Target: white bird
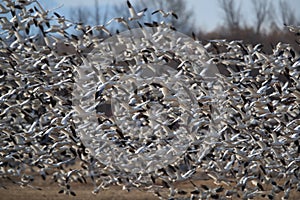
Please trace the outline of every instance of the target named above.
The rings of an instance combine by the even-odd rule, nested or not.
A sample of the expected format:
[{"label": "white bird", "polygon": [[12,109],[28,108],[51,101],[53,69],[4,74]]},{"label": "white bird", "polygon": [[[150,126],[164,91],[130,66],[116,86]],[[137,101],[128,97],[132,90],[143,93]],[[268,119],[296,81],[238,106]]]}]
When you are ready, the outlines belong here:
[{"label": "white bird", "polygon": [[87,32],[87,34],[92,32],[93,30],[102,31],[107,34],[107,35],[112,36],[112,35],[108,29],[103,25],[96,25],[98,26],[94,26],[87,30],[86,34]]},{"label": "white bird", "polygon": [[145,12],[147,11],[147,8],[145,8],[139,12],[137,13],[133,7],[129,0],[127,0],[127,6],[128,6],[131,17],[130,17],[127,19],[131,21],[133,20],[137,20],[143,17]]},{"label": "white bird", "polygon": [[164,10],[160,9],[158,10],[157,10],[153,12],[152,11],[152,15],[157,14],[155,13],[159,13],[164,17],[168,17],[170,15],[174,17],[175,19],[179,19],[178,18],[177,14],[171,11],[169,12],[165,12]]},{"label": "white bird", "polygon": [[126,29],[130,30],[130,27],[128,23],[124,18],[125,17],[115,17],[117,18],[113,18],[106,23],[106,25],[108,25],[112,23],[114,21],[118,22],[119,23],[123,24],[128,28]]}]

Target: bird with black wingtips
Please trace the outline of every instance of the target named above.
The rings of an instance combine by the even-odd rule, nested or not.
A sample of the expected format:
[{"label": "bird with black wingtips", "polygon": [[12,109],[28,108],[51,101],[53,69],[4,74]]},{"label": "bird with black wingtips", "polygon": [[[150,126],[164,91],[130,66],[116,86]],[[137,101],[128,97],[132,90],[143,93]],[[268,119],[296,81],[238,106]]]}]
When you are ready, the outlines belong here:
[{"label": "bird with black wingtips", "polygon": [[147,10],[147,8],[145,8],[139,12],[136,12],[136,11],[132,5],[129,0],[127,0],[127,5],[130,13],[130,17],[127,19],[131,21],[133,20],[137,20],[141,19],[144,15],[144,14]]},{"label": "bird with black wingtips", "polygon": [[117,18],[113,18],[106,23],[106,25],[109,25],[110,24],[114,21],[122,24],[126,26],[125,27],[129,30],[131,29],[129,25],[127,19],[126,21],[124,17],[115,17]]},{"label": "bird with black wingtips", "polygon": [[163,11],[165,10],[160,9],[158,10],[157,10],[153,12],[152,11],[152,15],[156,15],[154,14],[159,13],[165,18],[169,16],[173,16],[175,19],[179,19],[178,18],[177,14],[172,11],[168,12]]}]

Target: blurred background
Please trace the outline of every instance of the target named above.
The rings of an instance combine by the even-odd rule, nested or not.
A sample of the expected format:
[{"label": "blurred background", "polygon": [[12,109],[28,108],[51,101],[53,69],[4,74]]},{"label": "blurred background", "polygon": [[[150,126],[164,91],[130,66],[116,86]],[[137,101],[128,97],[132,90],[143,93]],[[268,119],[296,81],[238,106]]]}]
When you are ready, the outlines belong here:
[{"label": "blurred background", "polygon": [[[256,44],[259,43],[263,44],[263,50],[267,53],[271,53],[273,48],[279,41],[290,44],[299,51],[299,44],[294,35],[290,33],[285,25],[300,25],[300,12],[297,12],[297,8],[300,8],[300,1],[294,0],[251,0],[247,1],[239,0],[158,0],[130,0],[131,3],[137,11],[148,8],[144,18],[144,22],[151,22],[155,21],[159,22],[164,18],[159,14],[151,14],[158,9],[162,9],[166,11],[174,11],[178,16],[178,20],[171,16],[163,19],[174,24],[175,29],[189,35],[193,34],[204,43],[209,40],[214,39],[242,40],[246,43]],[[114,17],[126,17],[130,16],[125,0],[41,0],[42,5],[49,10],[54,10],[75,22],[93,25],[104,24]],[[111,31],[121,31],[126,27],[118,27],[110,25],[106,27]]]}]

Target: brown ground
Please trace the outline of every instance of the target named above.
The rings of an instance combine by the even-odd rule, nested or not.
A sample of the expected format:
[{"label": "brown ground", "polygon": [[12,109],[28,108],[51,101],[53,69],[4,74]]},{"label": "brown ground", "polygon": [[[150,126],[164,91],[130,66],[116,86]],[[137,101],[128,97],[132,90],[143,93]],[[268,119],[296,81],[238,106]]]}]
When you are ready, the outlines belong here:
[{"label": "brown ground", "polygon": [[[157,197],[151,193],[144,191],[137,190],[133,190],[129,192],[122,190],[122,188],[118,186],[114,186],[107,190],[102,190],[96,195],[92,194],[93,186],[88,184],[72,184],[72,189],[76,192],[76,196],[70,196],[58,193],[59,187],[54,183],[50,184],[49,181],[41,181],[35,184],[36,186],[44,188],[41,190],[37,190],[30,188],[22,188],[18,186],[11,183],[5,183],[3,179],[0,179],[0,186],[4,185],[7,189],[0,187],[0,200],[55,200],[86,200],[84,199],[93,200],[103,200],[107,199],[112,200],[121,200],[132,199],[139,200],[137,199],[150,200],[157,200]],[[179,186],[179,188],[183,189],[190,192],[193,188],[190,182],[182,182],[175,185]],[[195,180],[194,183],[199,186],[202,184],[204,185],[211,186],[213,185],[212,181],[208,180]],[[292,192],[289,199],[294,200],[300,200],[300,192]],[[275,197],[275,199],[281,199],[281,195]],[[257,199],[267,199],[265,198],[254,198]]]},{"label": "brown ground", "polygon": [[[60,200],[80,200],[84,199],[93,200],[103,200],[107,199],[112,200],[125,200],[132,199],[139,200],[137,199],[148,200],[157,200],[158,198],[153,194],[149,192],[143,191],[136,189],[129,192],[125,191],[119,186],[113,186],[109,188],[111,189],[101,191],[97,194],[92,194],[93,186],[90,184],[72,184],[72,189],[76,192],[76,196],[70,196],[58,193],[59,187],[55,183],[49,184],[49,181],[39,181],[34,185],[42,188],[42,190],[38,190],[26,187],[27,188],[22,188],[16,185],[9,182],[5,183],[3,179],[0,179],[0,186],[3,185],[8,189],[0,188],[0,200],[53,200],[51,199]],[[191,183],[179,183],[182,189],[192,188]],[[201,182],[209,185],[206,181]],[[197,183],[197,181],[194,182]]]},{"label": "brown ground", "polygon": [[28,188],[23,188],[16,186],[11,186],[6,189],[0,189],[0,199],[3,200],[61,200],[86,200],[84,199],[91,200],[103,200],[107,199],[114,200],[137,199],[144,199],[148,200],[157,199],[155,196],[150,193],[144,192],[139,191],[129,192],[124,191],[119,188],[115,187],[108,190],[101,191],[96,195],[92,194],[93,186],[87,186],[81,185],[74,188],[76,193],[76,197],[62,194],[58,194],[58,187],[54,186],[49,186],[43,187],[43,190],[36,190]]}]

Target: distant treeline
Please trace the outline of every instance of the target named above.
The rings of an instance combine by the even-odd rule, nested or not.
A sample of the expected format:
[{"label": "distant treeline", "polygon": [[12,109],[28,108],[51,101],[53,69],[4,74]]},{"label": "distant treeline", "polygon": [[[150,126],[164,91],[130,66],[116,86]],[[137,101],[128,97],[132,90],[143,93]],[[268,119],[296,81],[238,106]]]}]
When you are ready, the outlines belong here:
[{"label": "distant treeline", "polygon": [[[243,40],[244,43],[255,44],[262,44],[264,53],[272,53],[272,49],[276,46],[278,42],[290,44],[298,53],[300,49],[299,45],[300,41],[299,37],[295,36],[295,33],[291,33],[284,24],[291,25],[300,25],[299,15],[294,6],[287,1],[281,0],[252,0],[249,8],[253,19],[252,23],[245,21],[244,14],[240,7],[242,3],[235,0],[218,0],[218,9],[223,11],[222,21],[223,25],[210,32],[206,32],[202,30],[195,32],[195,27],[201,27],[201,24],[198,24],[193,10],[187,8],[185,0],[173,0],[171,1],[159,0],[154,1],[140,0],[134,2],[133,6],[138,10],[148,8],[141,22],[159,22],[164,21],[173,25],[177,30],[191,36],[193,31],[196,37],[204,43],[209,40],[217,39],[238,40]],[[100,7],[99,0],[95,0],[94,10],[87,10],[82,7],[75,7],[71,8],[71,20],[86,24],[105,24],[109,21],[111,16],[126,19],[130,16],[127,6],[124,2],[111,7]],[[108,25],[107,28],[110,32],[123,31],[127,28],[120,23],[116,28],[116,22],[115,25]],[[166,12],[157,13],[159,8]],[[176,17],[171,15],[172,12],[176,13]],[[131,22],[127,22],[132,26],[135,26]],[[135,24],[137,29],[139,27]]]},{"label": "distant treeline", "polygon": [[264,48],[262,48],[265,53],[272,53],[272,51],[279,42],[289,44],[293,47],[296,52],[300,53],[300,37],[289,31],[287,27],[285,27],[282,29],[275,27],[266,33],[256,33],[254,28],[250,27],[240,28],[237,29],[224,31],[225,27],[220,27],[215,30],[207,33],[201,32],[196,34],[199,40],[202,40],[204,44],[210,40],[221,39],[225,39],[229,41],[236,40],[242,40],[244,43],[256,45],[257,44],[262,44]]}]

